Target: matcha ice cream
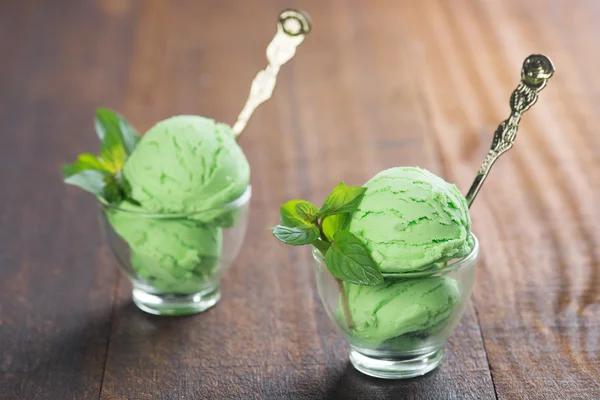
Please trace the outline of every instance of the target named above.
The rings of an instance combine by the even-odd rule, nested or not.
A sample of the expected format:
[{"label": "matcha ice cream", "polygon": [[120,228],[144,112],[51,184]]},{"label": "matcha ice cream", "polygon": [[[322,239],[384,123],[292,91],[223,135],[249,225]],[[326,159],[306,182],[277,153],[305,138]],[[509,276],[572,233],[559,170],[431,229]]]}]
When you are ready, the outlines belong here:
[{"label": "matcha ice cream", "polygon": [[130,246],[130,262],[138,278],[162,293],[179,294],[198,293],[218,270],[222,247],[222,227],[230,227],[235,225],[238,209],[225,210],[221,207],[238,198],[248,189],[250,169],[246,158],[234,138],[230,126],[199,116],[176,116],[160,122],[150,129],[141,139],[124,165],[122,175],[129,188],[129,199],[107,210],[108,220],[116,232]]},{"label": "matcha ice cream", "polygon": [[[157,213],[191,213],[219,207],[240,197],[249,185],[250,169],[246,157],[234,138],[229,126],[201,116],[176,116],[160,122],[150,129],[143,137],[125,164],[123,175],[131,189],[131,197],[139,203],[147,211]],[[207,216],[203,214],[200,218],[207,220]]]},{"label": "matcha ice cream", "polygon": [[[346,283],[345,287],[350,313],[354,326],[352,332],[366,345],[377,346],[385,341],[404,335],[425,337],[430,334],[435,334],[440,325],[447,319],[460,299],[460,292],[456,281],[446,277],[431,277],[427,278],[390,282],[376,286],[363,286]],[[344,324],[342,312],[338,310],[338,319]]]},{"label": "matcha ice cream", "polygon": [[367,190],[358,208],[352,215],[349,230],[360,238],[369,250],[373,259],[383,272],[409,272],[427,268],[431,263],[464,256],[469,252],[472,246],[470,235],[471,222],[466,201],[455,185],[450,184],[428,171],[414,167],[400,167],[381,171],[364,185]]},{"label": "matcha ice cream", "polygon": [[181,294],[194,293],[217,271],[222,242],[222,235],[220,227],[188,219],[150,218],[144,214],[145,210],[126,201],[113,208],[107,209],[107,216],[113,228],[128,244],[130,248],[132,266],[138,276],[148,284],[165,293]]}]

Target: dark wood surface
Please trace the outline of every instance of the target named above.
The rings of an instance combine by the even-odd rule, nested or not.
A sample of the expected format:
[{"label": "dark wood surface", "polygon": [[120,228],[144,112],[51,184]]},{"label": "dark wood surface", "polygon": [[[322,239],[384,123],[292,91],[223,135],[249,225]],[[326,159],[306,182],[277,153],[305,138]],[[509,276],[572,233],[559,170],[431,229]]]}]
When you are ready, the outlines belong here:
[{"label": "dark wood surface", "polygon": [[[168,1],[164,0],[12,1],[0,1],[0,307],[0,399],[551,399],[600,399],[600,94],[600,4],[595,1],[476,1],[472,0],[368,1]],[[481,241],[482,253],[470,308],[449,342],[443,363],[435,372],[418,379],[394,382],[371,379],[356,372],[347,361],[347,346],[334,330],[317,297],[309,252],[278,244],[266,229],[278,221],[277,205],[294,197],[321,200],[338,181],[359,185],[381,169],[399,165],[420,165],[440,174],[466,192],[498,122],[508,116],[508,97],[518,81],[521,61],[533,51],[551,55],[558,70],[537,104],[524,118],[515,148],[497,164],[472,211],[474,229]],[[61,183],[59,167],[80,153],[98,148],[91,121],[97,105],[118,109],[142,131],[168,116],[193,112],[230,123],[240,110],[255,72],[265,66],[264,48],[271,38],[278,11],[291,5],[311,13],[315,28],[291,63],[283,68],[274,97],[253,118],[241,143],[252,166],[253,195],[249,231],[244,249],[223,281],[223,300],[207,313],[187,318],[158,318],[142,313],[131,304],[129,283],[120,273],[100,233],[93,198]]]}]

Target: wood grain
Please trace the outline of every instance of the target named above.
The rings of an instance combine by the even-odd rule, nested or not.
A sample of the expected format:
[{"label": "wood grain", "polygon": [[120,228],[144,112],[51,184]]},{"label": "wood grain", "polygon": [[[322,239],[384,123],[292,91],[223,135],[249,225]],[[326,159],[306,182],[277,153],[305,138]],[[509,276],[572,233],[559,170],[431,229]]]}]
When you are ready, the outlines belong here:
[{"label": "wood grain", "polygon": [[94,201],[84,194],[61,183],[60,166],[85,149],[96,150],[97,143],[91,122],[94,109],[99,102],[119,108],[132,31],[128,15],[113,17],[87,2],[74,7],[64,2],[2,2],[0,6],[0,48],[4,57],[0,67],[0,144],[0,385],[0,399],[77,399],[98,398],[105,364],[115,280],[118,274],[98,230]]},{"label": "wood grain", "polygon": [[[116,0],[32,2],[0,2],[0,101],[0,399],[599,399],[600,395],[600,193],[600,138],[594,128],[600,124],[599,63],[600,6],[592,0],[473,1],[469,0],[373,1],[209,1]],[[347,347],[326,316],[316,292],[309,251],[279,245],[266,230],[278,220],[277,205],[296,197],[320,202],[338,181],[359,185],[382,169],[399,165],[421,165],[454,182],[466,192],[497,124],[509,114],[508,97],[518,82],[521,61],[532,52],[546,52],[555,62],[558,72],[540,96],[539,104],[525,115],[515,148],[495,166],[472,211],[475,232],[480,238],[483,253],[471,306],[448,344],[444,361],[438,370],[422,378],[398,382],[368,378],[355,371],[347,361]],[[231,123],[243,105],[253,75],[265,65],[264,49],[274,33],[274,20],[280,10],[291,5],[310,12],[315,29],[282,72],[273,99],[258,110],[241,142],[252,167],[253,196],[249,231],[245,247],[223,281],[223,300],[209,312],[189,318],[159,318],[144,314],[131,305],[129,283],[120,274],[98,230],[94,200],[60,182],[59,167],[80,152],[98,148],[91,121],[96,105],[120,109],[142,132],[160,120],[175,114],[200,114]]]},{"label": "wood grain", "polygon": [[[573,92],[591,90],[597,83],[584,65],[600,56],[589,49],[570,55],[578,47],[557,45],[562,40],[573,40],[578,31],[590,35],[597,31],[598,10],[589,3],[582,3],[579,10],[554,2],[515,3],[509,8],[497,2],[457,2],[451,7],[440,1],[422,3],[422,10],[430,16],[426,24],[413,26],[426,45],[421,58],[423,78],[436,74],[442,77],[434,82],[423,80],[424,103],[431,122],[430,134],[437,140],[450,177],[466,187],[469,172],[473,170],[481,157],[478,150],[488,144],[474,133],[491,132],[496,123],[508,113],[508,96],[518,79],[518,62],[531,52],[542,52],[552,56],[559,69],[537,106],[525,116],[515,148],[497,165],[473,211],[474,228],[480,236],[485,260],[479,275],[474,295],[498,398],[593,399],[600,397],[598,265],[597,246],[600,232],[594,224],[598,217],[597,204],[598,192],[593,180],[598,171],[597,144],[592,131],[578,128],[585,120],[573,110],[593,108],[586,123],[597,122],[598,108],[582,95],[573,96]],[[581,85],[584,78],[588,89]]]}]

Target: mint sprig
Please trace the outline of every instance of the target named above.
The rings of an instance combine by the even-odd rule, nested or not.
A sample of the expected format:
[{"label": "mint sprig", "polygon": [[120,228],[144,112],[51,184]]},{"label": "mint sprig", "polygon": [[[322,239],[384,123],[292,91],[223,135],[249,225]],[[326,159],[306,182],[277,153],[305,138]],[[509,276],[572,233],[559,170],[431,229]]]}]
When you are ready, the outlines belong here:
[{"label": "mint sprig", "polygon": [[95,120],[95,128],[101,143],[99,156],[88,153],[81,154],[75,162],[62,167],[64,182],[73,185],[104,199],[111,203],[115,203],[127,196],[127,186],[120,176],[127,157],[132,153],[141,137],[121,115],[112,110],[100,108],[96,111]]},{"label": "mint sprig", "polygon": [[366,190],[366,188],[355,186],[347,186],[342,182],[337,185],[326,199],[323,205],[316,215],[319,217],[325,217],[336,214],[353,212],[359,205]]},{"label": "mint sprig", "polygon": [[62,166],[63,175],[66,177],[75,175],[82,171],[89,170],[94,170],[102,172],[108,172],[102,160],[96,156],[92,154],[88,153],[83,153],[78,156],[77,161],[72,164]]},{"label": "mint sprig", "polygon": [[291,227],[279,225],[274,228],[273,234],[276,238],[285,243],[296,246],[311,244],[319,238],[319,231],[317,227],[308,225],[297,227]]},{"label": "mint sprig", "polygon": [[89,169],[70,175],[64,173],[67,166],[63,167],[64,181],[65,183],[76,186],[97,196],[104,196],[105,180],[104,182],[105,175],[101,171],[93,169]]},{"label": "mint sprig", "polygon": [[319,250],[322,254],[326,254],[330,247],[331,247],[331,243],[320,239],[314,241],[310,244],[312,245]]},{"label": "mint sprig", "polygon": [[326,254],[326,264],[332,275],[341,280],[355,284],[362,285],[377,285],[384,282],[384,278],[367,250],[358,237],[348,231],[337,231],[334,236],[334,241]]},{"label": "mint sprig", "polygon": [[120,154],[124,152],[128,157],[134,150],[141,137],[137,131],[125,120],[123,116],[110,109],[100,108],[96,110],[95,123],[96,132],[101,142],[101,152],[109,157],[120,158]]},{"label": "mint sprig", "polygon": [[314,222],[317,216],[319,210],[317,206],[307,201],[299,201],[295,206],[295,210],[297,215],[304,221]]},{"label": "mint sprig", "polygon": [[286,203],[280,207],[280,215],[281,225],[291,227],[296,227],[308,225],[314,225],[314,219],[316,214],[319,210],[317,206],[310,202],[303,200],[293,200]]},{"label": "mint sprig", "polygon": [[276,226],[273,233],[276,238],[285,243],[296,246],[311,244],[315,247],[324,255],[327,267],[334,277],[339,280],[361,285],[375,285],[383,283],[384,279],[377,265],[373,260],[367,248],[355,235],[348,231],[348,227],[352,213],[357,209],[364,195],[366,188],[355,186],[350,186],[340,183],[334,189],[324,202],[320,209],[314,204],[304,200],[291,200],[280,207],[280,225]]},{"label": "mint sprig", "polygon": [[329,242],[334,241],[334,236],[336,232],[346,230],[349,224],[351,213],[342,213],[329,216],[323,219],[322,226],[324,234]]}]

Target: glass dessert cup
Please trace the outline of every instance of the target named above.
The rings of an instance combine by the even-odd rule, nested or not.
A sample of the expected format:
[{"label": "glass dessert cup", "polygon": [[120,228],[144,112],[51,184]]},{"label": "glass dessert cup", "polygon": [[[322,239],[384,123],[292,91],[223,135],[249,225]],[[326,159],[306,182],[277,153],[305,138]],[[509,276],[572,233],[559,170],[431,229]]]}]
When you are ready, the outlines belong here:
[{"label": "glass dessert cup", "polygon": [[435,264],[423,271],[385,275],[385,283],[375,286],[359,286],[337,280],[327,269],[323,256],[317,249],[313,248],[317,286],[321,299],[329,317],[350,344],[350,361],[356,369],[367,375],[379,378],[392,379],[410,378],[423,375],[435,369],[442,360],[444,344],[462,318],[472,291],[479,248],[477,238],[472,234],[473,246],[469,254],[462,258],[449,261],[442,266]]},{"label": "glass dessert cup", "polygon": [[224,271],[234,262],[242,246],[247,228],[251,190],[250,185],[238,199],[223,206],[192,213],[166,214],[151,214],[134,209],[122,208],[100,201],[100,225],[112,252],[121,268],[133,285],[132,298],[137,307],[149,314],[179,316],[199,313],[215,305],[220,299],[220,280]]}]

